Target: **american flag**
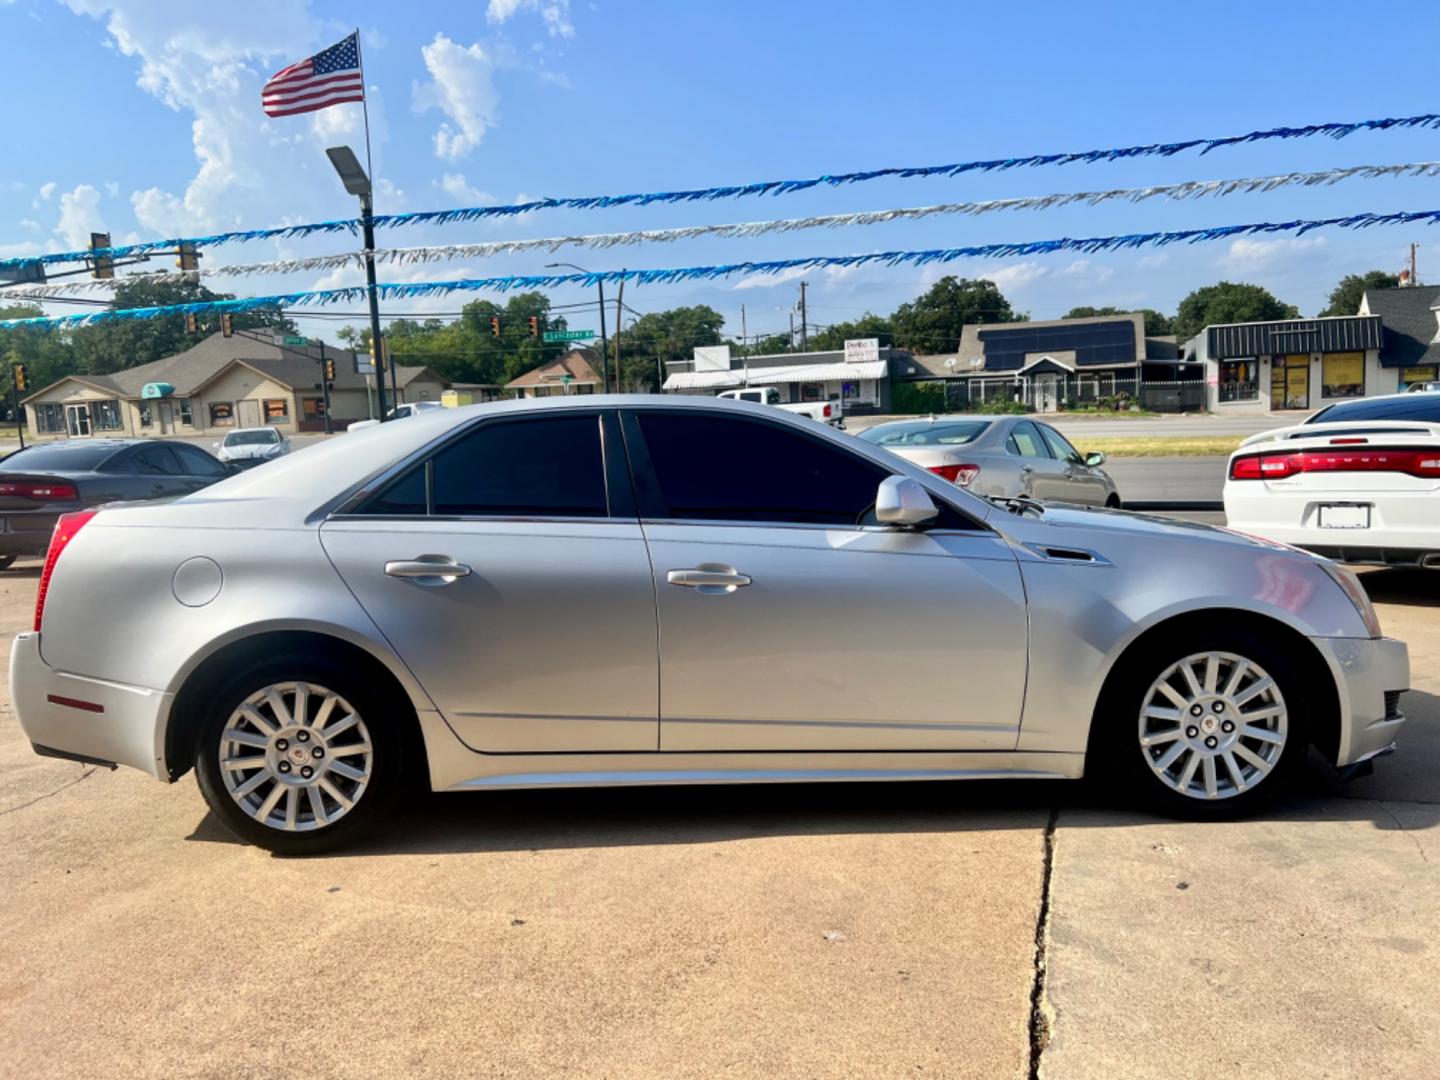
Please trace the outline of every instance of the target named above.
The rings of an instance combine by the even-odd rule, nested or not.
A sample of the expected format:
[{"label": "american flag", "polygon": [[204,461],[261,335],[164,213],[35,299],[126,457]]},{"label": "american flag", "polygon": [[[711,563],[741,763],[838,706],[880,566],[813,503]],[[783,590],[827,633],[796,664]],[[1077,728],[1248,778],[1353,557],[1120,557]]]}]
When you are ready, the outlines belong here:
[{"label": "american flag", "polygon": [[339,103],[364,101],[364,90],[359,57],[358,31],[338,43],[309,58],[288,66],[271,77],[262,90],[262,103],[265,113],[272,117],[286,116],[319,110]]}]

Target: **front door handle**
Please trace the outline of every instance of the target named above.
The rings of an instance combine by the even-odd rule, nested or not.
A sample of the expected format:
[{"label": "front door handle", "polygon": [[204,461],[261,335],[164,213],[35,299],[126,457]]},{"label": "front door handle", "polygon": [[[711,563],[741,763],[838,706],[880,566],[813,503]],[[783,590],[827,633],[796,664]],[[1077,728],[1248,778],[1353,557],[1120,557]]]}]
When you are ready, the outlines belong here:
[{"label": "front door handle", "polygon": [[1033,466],[1027,464],[1023,464],[1020,466],[1020,470],[1024,473],[1033,473]]},{"label": "front door handle", "polygon": [[705,594],[729,594],[752,583],[751,577],[737,571],[732,567],[719,564],[702,564],[695,568],[668,570],[667,575],[667,582],[672,585],[694,588]]},{"label": "front door handle", "polygon": [[417,584],[429,586],[448,585],[460,578],[469,576],[472,572],[471,567],[454,561],[449,555],[419,555],[414,560],[397,560],[387,561],[384,568],[386,574],[393,577],[409,579]]}]

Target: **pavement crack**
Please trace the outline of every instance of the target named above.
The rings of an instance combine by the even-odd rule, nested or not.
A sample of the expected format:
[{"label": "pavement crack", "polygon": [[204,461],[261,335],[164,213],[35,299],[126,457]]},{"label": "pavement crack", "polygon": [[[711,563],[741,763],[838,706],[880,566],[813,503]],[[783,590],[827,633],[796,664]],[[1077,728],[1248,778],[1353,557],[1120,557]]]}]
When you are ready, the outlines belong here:
[{"label": "pavement crack", "polygon": [[1030,998],[1029,1034],[1030,1038],[1028,1080],[1039,1080],[1042,1056],[1051,1038],[1053,1026],[1053,1010],[1048,1000],[1046,981],[1048,956],[1049,926],[1056,832],[1059,814],[1059,808],[1052,808],[1045,828],[1043,846],[1043,867],[1040,902],[1036,923],[1033,977]]},{"label": "pavement crack", "polygon": [[19,805],[0,810],[0,816],[4,816],[26,808],[46,799],[50,798],[69,788],[74,786],[98,771],[98,767],[93,767],[88,768],[77,777],[61,785],[53,790],[40,795]]},{"label": "pavement crack", "polygon": [[1428,864],[1429,860],[1424,848],[1419,839],[1413,832],[1405,827],[1400,819],[1383,801],[1375,800],[1375,805],[1385,812],[1395,824],[1396,829],[1407,836],[1414,844],[1423,861]]}]

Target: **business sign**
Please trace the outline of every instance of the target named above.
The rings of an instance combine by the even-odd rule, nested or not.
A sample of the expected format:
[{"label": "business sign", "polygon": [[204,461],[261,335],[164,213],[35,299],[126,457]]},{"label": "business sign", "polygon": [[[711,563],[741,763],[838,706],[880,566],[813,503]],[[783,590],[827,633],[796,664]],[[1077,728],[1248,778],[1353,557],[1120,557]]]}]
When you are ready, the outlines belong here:
[{"label": "business sign", "polygon": [[592,330],[565,330],[561,331],[544,331],[543,340],[547,342],[564,342],[593,339],[598,335]]},{"label": "business sign", "polygon": [[845,340],[845,363],[860,363],[878,361],[880,345],[878,338]]},{"label": "business sign", "polygon": [[699,372],[729,371],[731,367],[731,352],[729,344],[704,347],[695,347],[693,353],[693,362],[692,371]]}]

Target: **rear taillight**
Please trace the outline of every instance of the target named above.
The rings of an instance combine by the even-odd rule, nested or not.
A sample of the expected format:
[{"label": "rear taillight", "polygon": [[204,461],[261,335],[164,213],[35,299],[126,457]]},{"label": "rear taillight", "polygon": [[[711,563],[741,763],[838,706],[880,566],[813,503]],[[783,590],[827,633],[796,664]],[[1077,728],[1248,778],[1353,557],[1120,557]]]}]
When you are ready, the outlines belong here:
[{"label": "rear taillight", "polygon": [[929,471],[951,482],[963,487],[968,487],[980,470],[980,466],[973,464],[955,464],[951,465],[931,466]]},{"label": "rear taillight", "polygon": [[75,535],[99,512],[93,509],[60,515],[50,543],[38,588],[34,622],[34,631],[40,631],[48,591],[56,564],[61,554]]},{"label": "rear taillight", "polygon": [[832,407],[827,403],[823,408],[823,417],[828,420],[832,415]]},{"label": "rear taillight", "polygon": [[74,500],[79,496],[77,490],[72,484],[52,482],[14,481],[0,483],[0,496],[8,496],[28,498],[40,501],[63,501]]},{"label": "rear taillight", "polygon": [[1424,478],[1440,478],[1440,450],[1392,449],[1373,448],[1362,450],[1332,451],[1309,451],[1280,454],[1253,455],[1232,460],[1229,476],[1231,480],[1279,479],[1302,473],[1351,472],[1397,472]]}]

